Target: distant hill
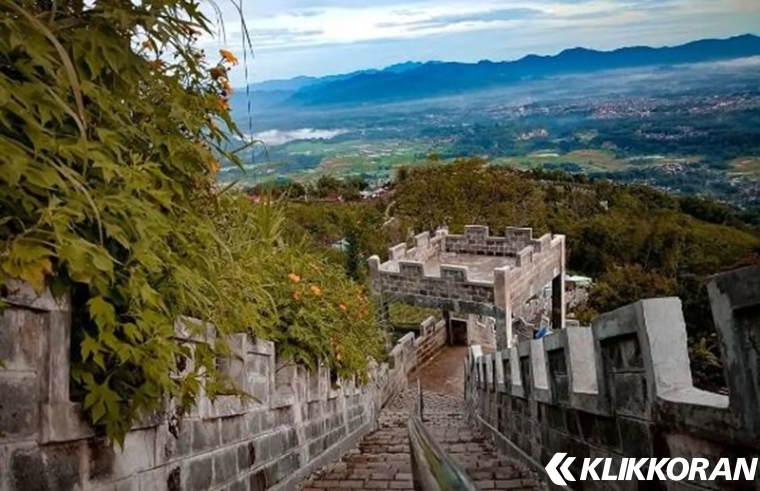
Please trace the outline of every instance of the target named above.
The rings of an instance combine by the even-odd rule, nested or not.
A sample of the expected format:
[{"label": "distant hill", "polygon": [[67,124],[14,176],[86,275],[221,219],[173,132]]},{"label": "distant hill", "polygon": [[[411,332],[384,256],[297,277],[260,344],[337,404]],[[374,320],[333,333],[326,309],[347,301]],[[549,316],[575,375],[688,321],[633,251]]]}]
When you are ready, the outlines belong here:
[{"label": "distant hill", "polygon": [[[320,77],[300,76],[290,79],[270,80],[247,85],[253,103],[257,108],[287,105],[293,95],[300,90],[346,80],[359,75],[368,75],[384,73],[399,74],[428,65],[433,65],[441,63],[437,61],[421,62],[410,61],[392,65],[382,69],[368,69],[349,73]],[[248,96],[244,87],[233,94],[231,103],[233,107],[245,107]]]},{"label": "distant hill", "polygon": [[392,102],[458,94],[517,83],[521,81],[567,74],[650,66],[669,66],[682,64],[715,61],[760,55],[760,37],[748,34],[725,39],[708,39],[691,42],[680,46],[656,48],[641,46],[620,48],[612,51],[599,51],[577,47],[552,56],[529,55],[516,61],[495,62],[486,60],[476,63],[436,62],[420,63],[410,62],[392,66],[381,70],[368,70],[342,75],[319,78],[301,77],[287,81],[266,82],[250,86],[252,90],[259,92],[277,91],[276,103],[301,106]]}]

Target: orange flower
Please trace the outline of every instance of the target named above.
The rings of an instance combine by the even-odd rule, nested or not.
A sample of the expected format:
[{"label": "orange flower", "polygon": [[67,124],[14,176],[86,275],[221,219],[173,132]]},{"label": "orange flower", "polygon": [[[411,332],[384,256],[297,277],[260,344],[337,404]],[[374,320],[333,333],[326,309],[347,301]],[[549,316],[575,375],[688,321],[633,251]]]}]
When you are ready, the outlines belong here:
[{"label": "orange flower", "polygon": [[208,162],[209,168],[212,173],[217,173],[221,169],[221,165],[220,164],[214,157],[210,158]]},{"label": "orange flower", "polygon": [[320,296],[321,294],[322,293],[320,288],[316,285],[312,285],[310,288],[311,292],[316,296]]},{"label": "orange flower", "polygon": [[294,273],[290,273],[289,275],[289,279],[293,282],[295,283],[299,283],[301,280],[300,276]]},{"label": "orange flower", "polygon": [[229,103],[227,99],[225,98],[220,98],[219,101],[219,105],[221,110],[225,111],[229,111],[230,109]]},{"label": "orange flower", "polygon": [[347,307],[344,303],[340,303],[339,306],[338,306],[341,311],[345,312],[347,311]]},{"label": "orange flower", "polygon": [[223,59],[233,65],[237,65],[238,64],[238,60],[234,54],[230,51],[225,49],[220,49],[219,52]]},{"label": "orange flower", "polygon": [[302,295],[301,291],[297,290],[293,292],[292,296],[294,300],[301,300],[302,296]]}]

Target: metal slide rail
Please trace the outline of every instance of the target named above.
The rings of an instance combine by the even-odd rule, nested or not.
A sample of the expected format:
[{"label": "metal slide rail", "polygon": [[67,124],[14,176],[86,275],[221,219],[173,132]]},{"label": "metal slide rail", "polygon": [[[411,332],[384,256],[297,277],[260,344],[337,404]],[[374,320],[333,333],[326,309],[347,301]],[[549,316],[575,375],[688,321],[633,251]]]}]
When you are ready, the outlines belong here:
[{"label": "metal slide rail", "polygon": [[418,382],[419,398],[418,411],[411,413],[408,425],[408,433],[409,437],[412,473],[415,491],[478,491],[479,489],[472,480],[460,466],[452,460],[429,433],[423,423],[423,415],[424,405],[423,394]]}]

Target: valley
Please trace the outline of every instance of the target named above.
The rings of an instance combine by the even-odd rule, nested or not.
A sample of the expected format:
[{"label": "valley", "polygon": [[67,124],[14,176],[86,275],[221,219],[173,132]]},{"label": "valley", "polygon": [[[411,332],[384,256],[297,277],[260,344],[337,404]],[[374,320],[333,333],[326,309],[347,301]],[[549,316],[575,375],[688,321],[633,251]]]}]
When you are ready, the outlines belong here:
[{"label": "valley", "polygon": [[[458,157],[481,156],[494,165],[580,174],[596,179],[645,184],[673,193],[705,195],[748,210],[760,206],[760,67],[760,55],[732,60],[629,68],[566,74],[516,82],[499,87],[451,95],[393,102],[336,105],[327,109],[305,105],[261,103],[251,119],[238,105],[235,109],[240,127],[261,142],[244,155],[245,168],[225,166],[218,179],[247,186],[270,180],[310,181],[323,175],[358,177],[375,184],[391,179],[398,167],[412,167],[433,161],[448,162]],[[257,91],[255,98],[266,97]]]}]

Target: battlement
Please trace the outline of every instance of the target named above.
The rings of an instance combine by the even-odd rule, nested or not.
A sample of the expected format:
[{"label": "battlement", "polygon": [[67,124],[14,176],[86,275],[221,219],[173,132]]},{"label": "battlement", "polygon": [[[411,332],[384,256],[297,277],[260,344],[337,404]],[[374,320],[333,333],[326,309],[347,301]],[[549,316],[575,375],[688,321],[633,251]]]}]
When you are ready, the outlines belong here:
[{"label": "battlement", "polygon": [[546,234],[535,240],[531,228],[508,227],[504,236],[491,236],[488,227],[469,224],[462,235],[449,234],[446,229],[440,229],[432,236],[426,232],[414,237],[414,247],[408,248],[404,242],[389,249],[389,260],[382,264],[376,255],[369,259],[373,293],[382,302],[398,302],[468,314],[489,316],[497,319],[497,339],[500,346],[508,346],[511,341],[511,309],[523,304],[550,282],[557,281],[556,310],[553,320],[555,327],[564,325],[565,236]]},{"label": "battlement", "polygon": [[462,235],[448,234],[448,231],[444,230],[443,240],[444,244],[443,251],[448,252],[507,257],[514,256],[530,245],[536,245],[535,249],[540,252],[541,246],[551,239],[551,235],[547,234],[539,239],[533,239],[533,233],[532,228],[507,227],[503,236],[494,236],[490,235],[489,227],[478,225],[467,225]]},{"label": "battlement", "polygon": [[[251,399],[223,396],[212,400],[202,393],[191,413],[175,428],[167,417],[175,409],[168,405],[162,413],[149,414],[126,435],[123,449],[114,448],[87,423],[83,416],[81,403],[69,397],[70,373],[71,306],[68,297],[54,298],[49,291],[38,296],[28,284],[11,282],[0,321],[0,355],[5,365],[0,374],[0,491],[35,489],[72,489],[93,490],[116,489],[293,489],[297,482],[327,462],[339,458],[376,425],[380,408],[407,384],[407,375],[445,343],[445,328],[441,322],[426,320],[423,336],[403,339],[390,353],[389,363],[370,363],[369,383],[361,386],[352,380],[339,380],[336,388],[329,371],[323,367],[313,372],[277,355],[275,344],[243,333],[225,337],[231,354],[218,358],[218,365]],[[183,316],[175,322],[175,339],[191,348],[182,370],[191,370],[196,346],[217,342],[217,332],[212,324]]]},{"label": "battlement", "polygon": [[406,243],[402,243],[390,248],[389,249],[389,257],[390,261],[408,260],[425,262],[433,257],[440,255],[444,239],[445,231],[439,231],[433,237],[428,231],[414,236],[414,247],[408,249]]},{"label": "battlement", "polygon": [[[760,456],[760,371],[760,267],[751,267],[713,277],[708,287],[730,390],[728,396],[696,389],[693,385],[688,353],[686,329],[679,298],[662,298],[642,300],[595,318],[590,327],[568,327],[539,340],[531,340],[490,355],[483,355],[478,347],[471,348],[468,356],[467,397],[475,414],[512,453],[543,466],[554,453],[562,451],[577,457],[686,457],[698,456],[710,458]],[[702,481],[687,484],[700,488],[721,485]]]}]

